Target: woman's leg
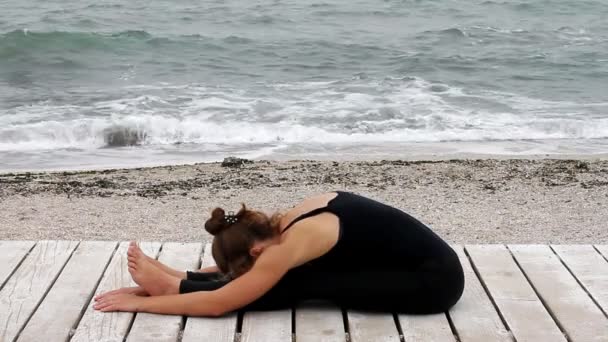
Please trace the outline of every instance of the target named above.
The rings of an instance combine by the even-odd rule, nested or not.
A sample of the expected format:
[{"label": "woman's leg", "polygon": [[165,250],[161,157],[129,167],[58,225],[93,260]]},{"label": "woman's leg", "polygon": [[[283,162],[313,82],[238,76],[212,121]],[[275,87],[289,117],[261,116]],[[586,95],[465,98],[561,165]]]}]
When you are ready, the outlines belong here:
[{"label": "woman's leg", "polygon": [[323,271],[292,270],[274,287],[259,299],[249,305],[246,309],[264,310],[290,307],[302,300],[315,299],[327,300],[346,308],[375,311],[408,313],[415,314],[426,314],[444,312],[454,305],[461,296],[464,286],[464,278],[460,263],[449,265],[445,264],[441,267],[426,268],[411,271],[395,270],[379,270]]},{"label": "woman's leg", "polygon": [[[259,299],[242,309],[249,310],[264,310],[277,309],[291,306],[294,301],[301,292],[296,282],[300,279],[294,272],[290,271],[281,281]],[[220,288],[232,281],[221,273],[217,272],[213,273],[187,272],[187,279],[180,280],[179,293],[186,293],[202,291],[212,291]]]},{"label": "woman's leg", "polygon": [[188,280],[199,281],[209,281],[222,280],[226,278],[224,274],[219,272],[197,272],[187,271],[186,274],[186,278],[184,278]]},{"label": "woman's leg", "polygon": [[[145,254],[135,242],[130,242],[129,253],[135,253],[144,255],[149,262],[164,272],[174,277],[181,279],[188,279],[188,271],[183,271],[174,269],[164,264],[158,260]],[[216,266],[212,266],[208,267],[202,268],[196,272],[191,272],[189,273],[203,274],[208,273],[217,274],[219,271]]]},{"label": "woman's leg", "polygon": [[174,277],[176,277],[180,279],[185,279],[186,275],[186,273],[187,272],[174,269],[151,257],[146,255],[147,258],[150,263],[158,268],[164,272]]},{"label": "woman's leg", "polygon": [[[346,308],[375,311],[421,314],[444,312],[454,305],[461,296],[464,285],[462,270],[459,263],[450,265],[427,267],[415,271],[387,270],[318,271],[308,270],[306,266],[291,270],[270,290],[257,300],[242,309],[248,310],[270,310],[293,307],[299,301],[311,299],[328,300]],[[193,279],[181,280],[180,293],[215,290],[227,284],[229,280],[210,279],[197,281]]]},{"label": "woman's leg", "polygon": [[222,273],[218,272],[196,272],[186,271],[186,278],[180,282],[179,293],[187,293],[201,291],[210,291],[218,289],[228,283],[231,280]]}]

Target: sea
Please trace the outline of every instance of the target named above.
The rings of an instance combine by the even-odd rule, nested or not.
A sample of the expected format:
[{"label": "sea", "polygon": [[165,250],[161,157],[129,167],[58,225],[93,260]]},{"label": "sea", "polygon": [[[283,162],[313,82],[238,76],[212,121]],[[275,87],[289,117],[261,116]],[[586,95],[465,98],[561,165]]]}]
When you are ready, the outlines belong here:
[{"label": "sea", "polygon": [[0,5],[0,170],[55,170],[129,167],[218,161],[228,156],[269,159],[349,159],[406,158],[427,155],[448,157],[463,154],[512,156],[535,155],[590,155],[608,153],[608,2],[604,0],[330,0],[145,0],[3,0]]}]

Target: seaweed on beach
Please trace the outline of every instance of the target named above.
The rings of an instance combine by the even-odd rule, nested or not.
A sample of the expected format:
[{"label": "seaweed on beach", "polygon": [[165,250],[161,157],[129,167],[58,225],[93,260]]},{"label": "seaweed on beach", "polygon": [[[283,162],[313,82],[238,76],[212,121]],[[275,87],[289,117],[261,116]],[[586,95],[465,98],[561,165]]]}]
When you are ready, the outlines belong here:
[{"label": "seaweed on beach", "polygon": [[154,198],[175,195],[185,196],[200,189],[216,192],[226,190],[325,185],[338,188],[348,188],[354,186],[362,186],[372,189],[384,189],[388,187],[414,188],[440,184],[448,188],[462,188],[476,186],[483,190],[493,192],[508,188],[511,183],[537,184],[545,187],[578,186],[587,189],[608,185],[608,161],[552,160],[505,160],[472,160],[424,161],[387,160],[362,162],[300,161],[284,162],[252,161],[244,162],[236,161],[238,166],[225,167],[218,163],[163,167],[74,172],[12,173],[0,175],[1,197],[17,194],[27,196],[44,193],[59,195],[86,197],[132,196]]}]

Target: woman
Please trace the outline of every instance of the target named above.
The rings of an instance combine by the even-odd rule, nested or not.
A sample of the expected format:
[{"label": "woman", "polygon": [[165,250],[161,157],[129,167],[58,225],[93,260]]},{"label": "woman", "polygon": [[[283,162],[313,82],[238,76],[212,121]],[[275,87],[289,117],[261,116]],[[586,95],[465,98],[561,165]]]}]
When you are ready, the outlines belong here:
[{"label": "woman", "polygon": [[352,193],[338,191],[309,198],[283,215],[275,214],[271,218],[260,212],[249,210],[244,206],[236,215],[226,215],[222,209],[216,208],[205,225],[206,230],[213,235],[212,253],[218,268],[203,269],[196,273],[176,271],[147,256],[133,242],[128,250],[129,271],[139,287],[115,290],[96,297],[95,309],[103,311],[133,311],[194,316],[219,316],[238,309],[274,309],[290,307],[300,300],[311,299],[325,299],[347,308],[353,309],[421,314],[444,312],[457,302],[463,291],[464,277],[461,265],[455,252],[425,225],[398,209]]}]

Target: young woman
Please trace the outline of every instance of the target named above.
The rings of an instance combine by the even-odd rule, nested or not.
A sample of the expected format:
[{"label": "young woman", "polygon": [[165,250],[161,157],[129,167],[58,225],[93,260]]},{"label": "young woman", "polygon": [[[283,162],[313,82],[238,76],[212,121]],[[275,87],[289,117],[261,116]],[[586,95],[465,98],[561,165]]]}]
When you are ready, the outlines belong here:
[{"label": "young woman", "polygon": [[206,230],[213,235],[212,253],[218,268],[203,269],[198,272],[178,272],[145,255],[135,243],[131,243],[128,253],[129,272],[139,287],[116,290],[96,296],[94,308],[101,311],[134,311],[195,316],[218,316],[241,308],[260,310],[291,307],[298,301],[309,299],[322,299],[331,301],[343,307],[354,309],[420,314],[436,313],[446,311],[457,302],[463,292],[464,278],[462,267],[455,252],[424,224],[398,209],[352,193],[338,191],[320,195],[307,199],[283,215],[277,214],[270,217],[261,212],[249,210],[244,206],[236,215],[225,215],[224,209],[216,208],[205,225]]}]

